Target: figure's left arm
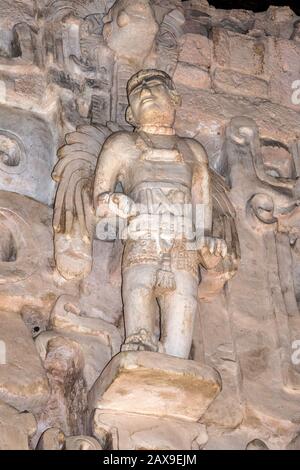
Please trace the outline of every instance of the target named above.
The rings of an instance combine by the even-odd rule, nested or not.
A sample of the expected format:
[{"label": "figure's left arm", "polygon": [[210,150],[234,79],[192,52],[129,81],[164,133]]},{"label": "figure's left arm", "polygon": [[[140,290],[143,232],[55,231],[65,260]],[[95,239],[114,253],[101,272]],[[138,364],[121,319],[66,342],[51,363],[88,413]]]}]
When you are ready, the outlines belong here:
[{"label": "figure's left arm", "polygon": [[197,208],[201,207],[201,211],[203,215],[203,236],[210,236],[212,228],[212,192],[209,169],[208,157],[204,148],[200,143],[193,139],[186,139],[186,142],[196,159],[193,170],[192,189],[192,197],[193,213],[195,218],[197,212]]},{"label": "figure's left arm", "polygon": [[[225,258],[227,251],[227,246],[224,240],[212,237],[212,215],[213,211],[212,192],[212,183],[210,175],[208,157],[204,148],[200,143],[193,139],[187,139],[187,143],[194,154],[195,161],[192,184],[192,195],[193,213],[197,215],[194,218],[197,244],[201,258],[201,262],[205,267],[209,269],[219,262],[220,256]],[[197,212],[197,206],[202,208]],[[199,211],[202,217],[199,221]]]}]

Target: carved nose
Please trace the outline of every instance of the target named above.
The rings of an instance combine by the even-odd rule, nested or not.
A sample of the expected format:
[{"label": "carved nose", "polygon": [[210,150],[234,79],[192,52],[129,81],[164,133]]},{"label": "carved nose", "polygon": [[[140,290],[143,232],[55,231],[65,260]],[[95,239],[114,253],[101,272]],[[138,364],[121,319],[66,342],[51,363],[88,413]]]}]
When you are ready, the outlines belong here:
[{"label": "carved nose", "polygon": [[140,97],[143,98],[148,97],[146,96],[150,96],[152,95],[151,90],[148,86],[146,82],[143,82],[142,84],[142,88],[140,93]]}]

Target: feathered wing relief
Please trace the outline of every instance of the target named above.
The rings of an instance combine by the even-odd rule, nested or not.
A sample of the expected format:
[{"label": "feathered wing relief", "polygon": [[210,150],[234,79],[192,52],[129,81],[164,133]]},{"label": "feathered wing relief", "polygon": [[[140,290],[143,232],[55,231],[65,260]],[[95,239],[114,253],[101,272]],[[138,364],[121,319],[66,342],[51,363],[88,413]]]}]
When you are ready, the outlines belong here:
[{"label": "feathered wing relief", "polygon": [[99,153],[104,142],[111,132],[109,128],[104,126],[96,127],[89,125],[78,126],[76,131],[66,135],[66,144],[58,150],[58,160],[52,175],[54,180],[58,182],[58,187],[55,201],[53,222],[54,232],[55,257],[57,269],[64,278],[69,279],[84,277],[90,272],[92,264],[92,247],[94,224],[94,214],[92,198],[94,174]]},{"label": "feathered wing relief", "polygon": [[210,167],[210,173],[212,188],[213,210],[213,217],[212,236],[217,238],[224,239],[227,245],[227,254],[225,258],[221,258],[220,261],[215,268],[207,270],[202,270],[202,280],[199,286],[198,294],[201,299],[207,299],[221,291],[224,286],[225,282],[232,278],[238,270],[238,263],[241,257],[239,240],[235,221],[236,215],[235,210],[228,196],[230,190],[223,177]]},{"label": "feathered wing relief", "polygon": [[101,0],[94,0],[87,2],[83,0],[50,0],[46,5],[45,11],[45,15],[48,20],[57,20],[65,17],[70,14],[74,14],[79,17],[84,18],[89,15],[102,13],[102,14],[106,12],[113,2],[112,0],[108,2]]}]

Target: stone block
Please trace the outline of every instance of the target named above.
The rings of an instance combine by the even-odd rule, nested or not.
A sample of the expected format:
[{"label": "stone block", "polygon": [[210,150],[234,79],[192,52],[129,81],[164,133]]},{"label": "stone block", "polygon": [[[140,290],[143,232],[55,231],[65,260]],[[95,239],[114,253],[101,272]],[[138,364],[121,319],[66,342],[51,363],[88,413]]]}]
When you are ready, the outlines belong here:
[{"label": "stone block", "polygon": [[219,28],[213,28],[214,59],[218,65],[229,69],[233,69],[251,75],[260,75],[264,73],[265,69],[264,63],[265,59],[265,44],[264,40],[254,38]]},{"label": "stone block", "polygon": [[280,39],[269,37],[267,43],[268,53],[266,56],[266,61],[270,78],[270,100],[274,102],[299,111],[300,105],[293,101],[292,97],[294,92],[293,85],[295,81],[299,80],[300,44],[295,41],[291,41],[286,39]]},{"label": "stone block", "polygon": [[180,52],[179,57],[179,61],[187,63],[193,65],[202,67],[209,68],[211,64],[212,42],[205,35],[186,33],[182,39],[182,43]]},{"label": "stone block", "polygon": [[47,400],[49,391],[47,378],[30,333],[19,314],[11,312],[0,311],[0,336],[2,348],[0,371],[0,399],[12,406],[20,411],[39,412]]},{"label": "stone block", "polygon": [[113,358],[94,385],[89,396],[89,406],[91,410],[96,408],[122,412],[127,412],[157,416],[171,417],[191,421],[198,421],[208,407],[217,396],[221,388],[220,376],[214,369],[196,362],[150,352],[122,352]]},{"label": "stone block", "polygon": [[92,432],[103,446],[106,442],[110,441],[113,450],[197,450],[202,449],[206,443],[208,438],[205,426],[199,423],[182,421],[177,419],[171,419],[164,417],[156,417],[131,413],[109,412],[111,411],[96,409],[93,417],[92,424]]},{"label": "stone block", "polygon": [[3,156],[0,161],[0,189],[7,191],[17,192],[33,198],[41,202],[48,204],[52,203],[54,192],[54,183],[51,179],[51,174],[55,158],[55,150],[57,144],[51,128],[51,123],[35,113],[0,105],[0,152]]},{"label": "stone block", "polygon": [[20,413],[12,407],[0,401],[0,450],[29,450],[29,440],[36,431],[36,422],[34,416],[30,413]]},{"label": "stone block", "polygon": [[224,69],[220,68],[216,68],[214,73],[213,80],[213,86],[215,90],[236,95],[259,97],[264,99],[268,99],[269,89],[269,85],[267,81],[257,77],[232,70]]},{"label": "stone block", "polygon": [[179,84],[183,84],[187,87],[193,89],[211,89],[211,80],[208,71],[202,68],[182,62],[178,62],[175,72],[173,79],[174,78],[175,85]]}]

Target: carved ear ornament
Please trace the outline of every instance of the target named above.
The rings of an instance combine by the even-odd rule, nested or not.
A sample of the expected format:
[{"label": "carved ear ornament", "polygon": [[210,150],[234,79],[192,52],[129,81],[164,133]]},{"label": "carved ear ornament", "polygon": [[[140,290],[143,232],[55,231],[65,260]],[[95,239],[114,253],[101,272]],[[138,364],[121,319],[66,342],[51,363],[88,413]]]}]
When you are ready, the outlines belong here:
[{"label": "carved ear ornament", "polygon": [[0,171],[10,174],[20,174],[25,170],[27,162],[27,157],[25,149],[21,140],[18,136],[10,131],[0,129]]}]

